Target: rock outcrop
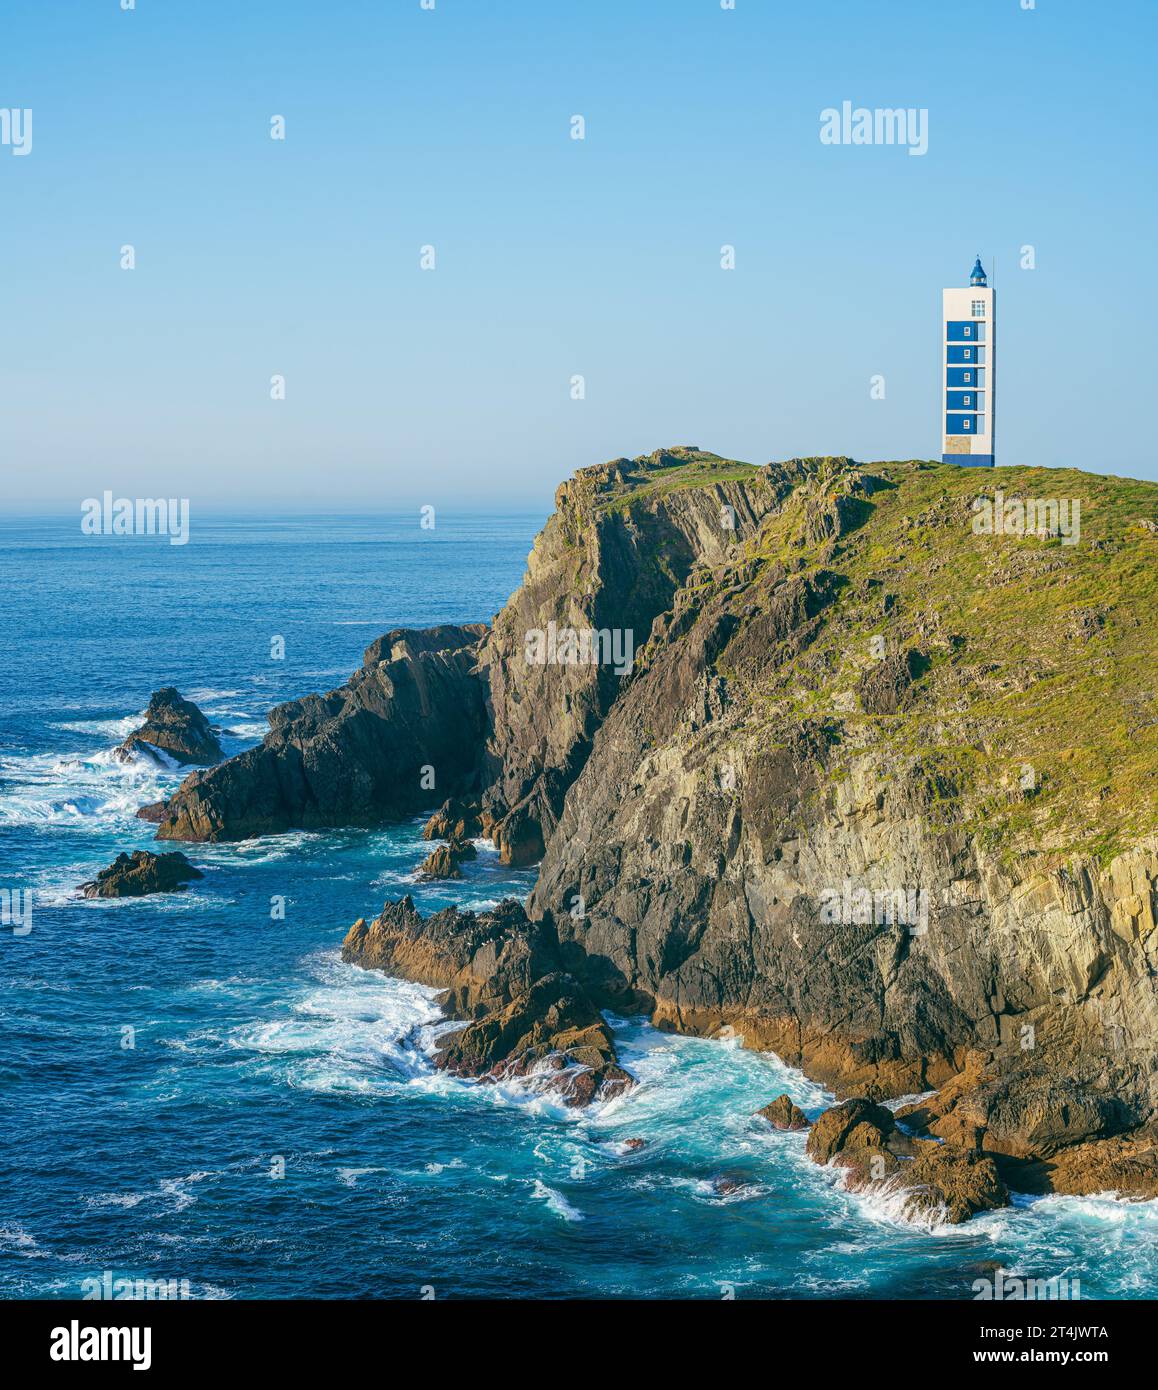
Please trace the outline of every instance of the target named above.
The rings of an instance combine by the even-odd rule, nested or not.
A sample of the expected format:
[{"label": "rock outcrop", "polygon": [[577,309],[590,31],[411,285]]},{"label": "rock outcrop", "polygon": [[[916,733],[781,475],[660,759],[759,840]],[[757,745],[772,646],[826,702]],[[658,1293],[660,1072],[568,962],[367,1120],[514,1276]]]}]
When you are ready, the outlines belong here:
[{"label": "rock outcrop", "polygon": [[210,765],[219,762],[223,756],[223,750],[210,722],[195,704],[182,698],[174,687],[166,687],[154,692],[147,708],[144,725],[126,738],[117,751],[123,761],[138,753],[154,757],[159,749],[180,764]]},{"label": "rock outcrop", "polygon": [[[1005,470],[1004,494],[1081,496],[1082,542],[977,534],[973,501],[986,481],[972,471],[915,462],[859,465],[848,459],[798,459],[758,469],[678,448],[581,471],[558,491],[556,512],[535,542],[524,582],[491,626],[388,634],[346,687],[275,710],[265,745],[182,784],[159,831],[161,838],[235,838],[293,827],[365,824],[435,808],[429,836],[490,834],[507,863],[542,862],[526,913],[550,943],[552,963],[533,977],[567,976],[591,1007],[646,1012],[658,1026],[712,1036],[725,1026],[845,1095],[872,1101],[935,1090],[939,1095],[902,1120],[922,1148],[903,1158],[957,1212],[998,1173],[1073,1191],[1085,1180],[1068,1154],[1085,1151],[1084,1170],[1144,1191],[1158,1116],[1158,930],[1158,712],[1150,674],[1158,663],[1158,542],[1137,519],[1158,512],[1155,485],[1063,471]],[[422,786],[422,768],[435,768],[437,790]]]},{"label": "rock outcrop", "polygon": [[156,893],[179,891],[185,888],[190,881],[201,879],[204,875],[190,863],[184,854],[175,851],[161,854],[138,850],[131,853],[120,853],[112,864],[98,873],[97,878],[80,886],[85,898],[138,897]]},{"label": "rock outcrop", "polygon": [[375,824],[415,814],[447,797],[477,788],[487,726],[485,689],[474,671],[482,624],[422,630],[396,629],[369,646],[360,669],[347,684],[324,696],[312,695],[276,707],[268,716],[271,727],[262,744],[213,769],[187,777],[171,800],[158,839],[210,841],[243,839],[293,829],[316,829]]},{"label": "rock outcrop", "polygon": [[960,1223],[974,1214],[1007,1204],[1009,1193],[992,1158],[933,1140],[914,1140],[897,1129],[892,1112],[863,1098],[855,1098],[822,1113],[813,1125],[807,1143],[807,1153],[817,1163],[834,1165],[844,1170],[846,1185],[852,1190],[898,1199],[903,1212],[909,1219]]},{"label": "rock outcrop", "polygon": [[469,840],[487,833],[491,827],[476,804],[459,798],[448,798],[424,826],[423,839]]},{"label": "rock outcrop", "polygon": [[454,879],[462,877],[461,864],[477,857],[477,851],[470,841],[451,839],[436,848],[422,863],[419,870],[421,876],[432,879]]},{"label": "rock outcrop", "polygon": [[809,1122],[806,1116],[791,1100],[787,1094],[781,1094],[774,1101],[755,1112],[774,1128],[783,1131],[802,1131],[809,1129]]},{"label": "rock outcrop", "polygon": [[544,924],[529,922],[521,906],[509,899],[483,914],[445,909],[424,920],[408,895],[396,903],[387,903],[379,917],[369,924],[360,918],[350,929],[341,948],[343,960],[442,990],[439,1002],[452,1019],[466,1020],[466,1027],[442,1034],[434,1062],[443,1069],[488,1082],[534,1076],[537,1082],[575,1106],[615,1096],[631,1085],[631,1078],[618,1065],[611,1031],[581,983],[561,969],[554,938]]}]

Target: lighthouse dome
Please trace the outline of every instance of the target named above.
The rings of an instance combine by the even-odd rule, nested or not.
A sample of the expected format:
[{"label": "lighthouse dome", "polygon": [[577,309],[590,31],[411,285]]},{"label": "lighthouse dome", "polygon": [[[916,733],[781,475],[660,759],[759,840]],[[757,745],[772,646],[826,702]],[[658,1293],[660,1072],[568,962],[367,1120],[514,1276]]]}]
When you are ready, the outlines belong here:
[{"label": "lighthouse dome", "polygon": [[979,255],[977,255],[970,279],[970,286],[987,287],[987,276],[981,264]]}]

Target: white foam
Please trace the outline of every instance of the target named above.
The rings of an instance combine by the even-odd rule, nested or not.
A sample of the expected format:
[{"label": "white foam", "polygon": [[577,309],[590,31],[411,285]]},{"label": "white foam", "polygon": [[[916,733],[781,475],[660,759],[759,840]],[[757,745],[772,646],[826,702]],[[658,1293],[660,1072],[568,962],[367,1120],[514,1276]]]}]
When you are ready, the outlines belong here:
[{"label": "white foam", "polygon": [[15,1223],[6,1223],[0,1226],[0,1248],[15,1250],[24,1258],[46,1258],[48,1253],[42,1249],[36,1239],[21,1226]]},{"label": "white foam", "polygon": [[536,1178],[533,1182],[532,1197],[536,1200],[544,1201],[549,1209],[562,1220],[569,1222],[578,1222],[585,1219],[583,1213],[576,1208],[558,1191],[545,1185]]}]

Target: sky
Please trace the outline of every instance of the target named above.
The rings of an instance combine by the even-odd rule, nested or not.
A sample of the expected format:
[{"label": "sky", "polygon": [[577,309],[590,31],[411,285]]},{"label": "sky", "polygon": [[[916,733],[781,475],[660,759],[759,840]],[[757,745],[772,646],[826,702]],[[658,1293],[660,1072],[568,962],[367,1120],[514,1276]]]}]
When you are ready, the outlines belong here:
[{"label": "sky", "polygon": [[[686,443],[756,463],[798,455],[847,454],[862,460],[940,456],[940,289],[964,283],[979,252],[998,292],[998,462],[1079,468],[1158,480],[1151,337],[1158,276],[1153,60],[1158,43],[1158,5],[1146,0],[1100,5],[1064,0],[978,0],[966,7],[925,0],[734,0],[434,0],[135,0],[5,0],[0,51],[0,108],[33,111],[28,154],[0,145],[0,504],[11,509],[101,495],[192,497],[194,507],[387,511],[416,504],[543,508],[576,467]],[[927,110],[927,147],[822,144],[821,111],[842,105]],[[270,139],[272,117],[284,117],[285,140]]]}]

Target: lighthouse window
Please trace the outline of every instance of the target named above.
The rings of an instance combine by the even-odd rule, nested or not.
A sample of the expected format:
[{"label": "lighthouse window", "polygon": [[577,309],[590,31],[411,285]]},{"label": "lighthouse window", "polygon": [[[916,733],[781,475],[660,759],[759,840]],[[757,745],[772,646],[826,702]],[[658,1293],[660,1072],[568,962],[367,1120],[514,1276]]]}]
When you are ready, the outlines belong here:
[{"label": "lighthouse window", "polygon": [[966,346],[963,350],[963,359],[967,361],[972,361],[972,348]]},{"label": "lighthouse window", "polygon": [[970,429],[971,422],[968,416],[962,418],[962,428],[967,431]]},{"label": "lighthouse window", "polygon": [[983,318],[985,314],[985,301],[973,301],[971,307],[972,317],[977,318]]}]

